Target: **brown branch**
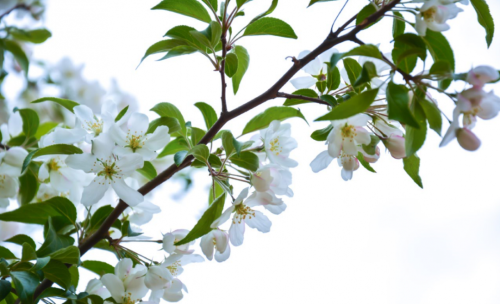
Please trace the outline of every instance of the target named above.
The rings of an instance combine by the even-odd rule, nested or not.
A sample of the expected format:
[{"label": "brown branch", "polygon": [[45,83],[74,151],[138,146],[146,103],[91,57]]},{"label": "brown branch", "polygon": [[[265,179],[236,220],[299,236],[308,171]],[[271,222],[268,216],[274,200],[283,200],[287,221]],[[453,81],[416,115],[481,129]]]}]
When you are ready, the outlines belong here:
[{"label": "brown branch", "polygon": [[9,150],[11,148],[7,145],[5,145],[0,143],[0,149],[7,150]]},{"label": "brown branch", "polygon": [[309,97],[300,95],[295,95],[281,92],[277,92],[277,97],[281,97],[291,99],[297,99],[309,101],[314,102],[319,104],[328,105],[326,106],[331,105],[326,102],[320,99],[316,98]]},{"label": "brown branch", "polygon": [[[338,37],[339,33],[348,25],[340,27],[335,33],[330,33],[326,39],[315,49],[305,57],[296,61],[290,69],[272,86],[266,91],[260,95],[237,108],[227,113],[222,113],[220,117],[200,141],[198,144],[208,144],[222,128],[227,122],[256,107],[264,103],[269,100],[276,98],[280,89],[303,67],[313,60],[322,53],[343,42],[352,40],[359,32],[374,21],[381,17],[395,6],[403,0],[395,0],[364,20],[368,20],[358,25],[345,35]],[[110,228],[115,221],[128,206],[126,203],[120,200],[118,205],[103,223],[97,231],[85,240],[79,247],[81,257],[107,235]],[[145,195],[169,179],[177,172],[189,166],[193,160],[193,156],[189,155],[178,167],[174,164],[162,172],[156,177],[144,185],[138,190],[141,194]],[[50,280],[45,279],[37,288],[35,292],[35,298],[39,296],[44,290],[53,284]]]},{"label": "brown branch", "polygon": [[8,15],[12,12],[17,9],[31,10],[31,7],[25,4],[19,4],[6,11],[2,14],[0,16],[0,20],[4,18],[4,17]]}]

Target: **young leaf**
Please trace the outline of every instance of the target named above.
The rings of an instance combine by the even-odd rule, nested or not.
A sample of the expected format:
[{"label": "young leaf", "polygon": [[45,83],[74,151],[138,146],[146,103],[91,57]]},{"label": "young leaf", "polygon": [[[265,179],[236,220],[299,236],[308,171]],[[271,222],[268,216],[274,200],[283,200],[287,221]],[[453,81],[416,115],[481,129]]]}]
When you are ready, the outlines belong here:
[{"label": "young leaf", "polygon": [[181,152],[177,152],[174,156],[174,163],[178,166],[180,166],[188,154],[188,151],[179,151]]},{"label": "young leaf", "polygon": [[430,127],[433,130],[439,135],[441,135],[442,124],[442,120],[441,113],[438,107],[432,102],[424,98],[423,98],[419,100],[419,102],[424,112]]},{"label": "young leaf", "polygon": [[44,123],[39,126],[36,133],[34,137],[38,140],[40,140],[42,136],[47,134],[52,130],[60,124],[58,122],[54,122],[50,121]]},{"label": "young leaf", "polygon": [[27,156],[23,162],[22,171],[23,173],[27,169],[32,159],[40,156],[51,155],[64,155],[81,154],[84,152],[79,148],[73,145],[61,144],[54,145],[48,146],[42,148],[31,151]]},{"label": "young leaf", "polygon": [[194,53],[200,49],[190,46],[186,45],[182,45],[177,47],[176,47],[169,51],[165,56],[158,60],[159,61],[165,60],[167,59],[185,55],[188,55]]},{"label": "young leaf", "polygon": [[167,40],[163,40],[156,43],[150,46],[145,53],[139,64],[139,65],[149,56],[155,54],[168,52],[169,51],[176,47],[181,46],[185,46],[189,44],[184,40],[182,39],[169,39]]},{"label": "young leaf", "polygon": [[37,259],[36,263],[31,270],[35,272],[42,270],[50,261],[50,256],[46,257],[38,258]]},{"label": "young leaf", "polygon": [[27,109],[17,109],[17,110],[20,114],[23,122],[23,126],[22,128],[25,136],[28,138],[34,137],[37,131],[39,124],[39,119],[38,115],[34,110],[25,108]]},{"label": "young leaf", "polygon": [[230,131],[227,131],[222,134],[222,142],[224,149],[226,152],[226,156],[229,157],[235,153],[239,156],[241,152],[242,148],[242,143],[239,142],[235,139]]},{"label": "young leaf", "polygon": [[386,94],[388,105],[388,118],[401,122],[401,123],[409,125],[418,129],[419,125],[413,116],[410,110],[410,102],[408,93],[408,89],[403,85],[397,85],[391,81],[387,87]]},{"label": "young leaf", "polygon": [[365,112],[373,102],[378,93],[378,89],[372,89],[357,95],[342,103],[337,106],[329,113],[316,119],[315,121],[334,120],[345,119],[355,115],[361,113]]},{"label": "young leaf", "polygon": [[211,23],[211,19],[209,14],[202,4],[195,0],[164,0],[151,9],[155,10],[158,9],[166,10],[191,17],[207,23]]},{"label": "young leaf", "polygon": [[420,159],[417,155],[413,155],[403,159],[404,167],[404,169],[407,173],[419,187],[423,188],[422,180],[421,179],[419,175]]},{"label": "young leaf", "polygon": [[192,127],[191,130],[191,138],[192,146],[194,146],[199,143],[201,139],[205,136],[206,132],[200,128]]},{"label": "young leaf", "polygon": [[[309,97],[314,98],[319,98],[318,94],[313,90],[311,89],[300,89],[292,93],[294,95]],[[306,103],[310,103],[310,101],[305,100],[301,99],[287,98],[284,104],[282,105],[287,106],[289,106],[301,104]]]},{"label": "young leaf", "polygon": [[393,14],[397,17],[393,18],[393,38],[395,38],[400,35],[403,34],[404,34],[406,26],[403,15],[399,12],[395,11],[393,11]]},{"label": "young leaf", "polygon": [[243,36],[268,35],[277,36],[287,38],[298,39],[292,27],[282,20],[270,17],[266,17],[258,20],[250,24],[246,29]]},{"label": "young leaf", "polygon": [[80,105],[80,104],[76,102],[71,100],[53,97],[44,97],[39,99],[38,99],[31,102],[32,103],[40,103],[46,101],[51,101],[56,103],[62,106],[67,109],[73,113],[74,113],[73,108],[76,106]]},{"label": "young leaf", "polygon": [[240,86],[242,80],[248,68],[250,60],[249,54],[245,48],[241,46],[235,46],[233,50],[236,55],[237,55],[238,61],[238,67],[236,72],[233,76],[232,78],[233,90],[234,94],[236,94]]},{"label": "young leaf", "polygon": [[12,54],[18,63],[19,65],[25,73],[26,77],[27,76],[29,67],[29,60],[24,51],[19,45],[18,43],[12,40],[9,40],[5,39],[1,41],[2,43],[3,48]]},{"label": "young leaf", "polygon": [[378,76],[377,70],[375,64],[370,61],[366,61],[363,66],[361,73],[353,84],[354,87],[358,87],[362,85],[370,82],[373,78]]},{"label": "young leaf", "polygon": [[26,262],[37,259],[37,256],[35,250],[32,246],[27,243],[24,243],[22,246],[22,256],[21,261]]},{"label": "young leaf", "polygon": [[199,102],[194,104],[201,112],[204,118],[207,129],[208,130],[214,125],[217,120],[217,115],[215,111],[209,104],[203,102]]},{"label": "young leaf", "polygon": [[347,58],[343,60],[344,66],[348,76],[350,84],[354,84],[360,75],[362,71],[362,68],[360,64],[355,60],[351,58]]},{"label": "young leaf", "polygon": [[293,108],[287,107],[270,107],[250,120],[246,125],[243,131],[242,135],[266,128],[267,128],[272,121],[277,120],[282,121],[290,118],[297,117],[301,118],[307,122],[307,121],[303,115],[299,110]]},{"label": "young leaf", "polygon": [[95,261],[87,260],[89,261],[84,261],[81,265],[82,267],[95,273],[102,277],[105,274],[109,273],[114,274],[115,269],[114,268],[114,267],[104,262],[100,261]]},{"label": "young leaf", "polygon": [[234,53],[229,53],[226,55],[225,66],[225,74],[229,77],[231,78],[232,77],[236,74],[238,67],[238,58],[236,54]]},{"label": "young leaf", "polygon": [[239,156],[237,155],[233,155],[230,159],[232,163],[242,168],[249,170],[253,172],[257,171],[259,167],[259,159],[257,155],[251,152],[247,151],[242,151]]},{"label": "young leaf", "polygon": [[489,7],[485,0],[471,0],[471,3],[474,8],[476,12],[478,17],[478,21],[483,28],[485,29],[486,33],[486,40],[488,47],[490,47],[493,39],[495,27],[493,18],[490,11]]},{"label": "young leaf", "polygon": [[115,122],[118,122],[127,112],[129,108],[128,104],[127,106],[122,109],[116,117],[115,120]]},{"label": "young leaf", "polygon": [[37,275],[29,272],[23,271],[14,271],[10,273],[17,293],[17,295],[23,304],[33,304],[33,296],[36,289],[40,281]]},{"label": "young leaf", "polygon": [[90,220],[90,224],[88,228],[88,232],[91,232],[98,229],[114,209],[114,208],[109,205],[107,205],[101,207],[95,211]]},{"label": "young leaf", "polygon": [[151,180],[157,176],[157,172],[155,168],[151,162],[145,160],[143,168],[136,170],[149,180]]},{"label": "young leaf", "polygon": [[189,150],[190,148],[185,139],[181,137],[178,137],[177,139],[171,140],[163,150],[158,156],[158,158],[164,157],[168,155],[173,155],[180,151]]},{"label": "young leaf", "polygon": [[364,158],[363,154],[360,152],[358,152],[357,158],[361,165],[369,171],[375,173],[377,172],[371,167],[370,163],[367,162]]},{"label": "young leaf", "polygon": [[70,285],[75,288],[78,286],[79,278],[79,269],[77,265],[73,265],[69,268],[68,268],[71,278]]},{"label": "young leaf", "polygon": [[327,89],[330,91],[338,89],[340,85],[341,81],[341,76],[338,67],[334,67],[333,69],[329,69],[327,75]]},{"label": "young leaf", "polygon": [[[157,104],[150,110],[156,112],[159,116],[164,117],[172,117],[177,119],[180,125],[181,129],[180,134],[178,135],[186,136],[186,124],[183,116],[176,106],[170,103],[165,102]],[[173,134],[174,136],[177,134]]]}]

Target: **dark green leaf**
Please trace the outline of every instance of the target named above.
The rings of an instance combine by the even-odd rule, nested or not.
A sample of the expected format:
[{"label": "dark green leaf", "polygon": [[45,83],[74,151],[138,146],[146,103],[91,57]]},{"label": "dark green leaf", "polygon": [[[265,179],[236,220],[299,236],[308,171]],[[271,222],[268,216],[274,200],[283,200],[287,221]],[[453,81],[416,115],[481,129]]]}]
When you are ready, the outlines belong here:
[{"label": "dark green leaf", "polygon": [[39,186],[38,179],[31,170],[29,170],[19,177],[20,186],[19,189],[19,202],[23,205],[29,204],[35,197],[37,193]]},{"label": "dark green leaf", "polygon": [[225,62],[225,74],[229,77],[231,78],[232,77],[236,74],[238,67],[238,58],[236,54],[234,53],[231,53],[227,54]]},{"label": "dark green leaf", "polygon": [[69,292],[66,291],[58,288],[50,287],[46,289],[38,296],[36,303],[37,301],[41,299],[51,297],[66,298],[69,296]]},{"label": "dark green leaf", "polygon": [[248,53],[246,49],[244,47],[240,46],[235,46],[233,50],[236,55],[237,55],[238,59],[238,66],[237,71],[232,78],[233,90],[234,94],[236,94],[240,86],[242,80],[248,68],[250,62],[250,58]]},{"label": "dark green leaf", "polygon": [[180,166],[188,154],[188,151],[179,151],[181,152],[177,152],[174,156],[174,163],[178,166]]},{"label": "dark green leaf", "polygon": [[437,61],[436,60],[429,71],[429,74],[434,75],[449,77],[450,77],[453,72],[451,68],[450,63],[445,61]]},{"label": "dark green leaf", "polygon": [[46,29],[23,30],[21,30],[16,28],[12,28],[9,32],[13,37],[16,40],[26,41],[29,42],[39,44],[44,42],[49,38],[51,37],[51,32]]},{"label": "dark green leaf", "polygon": [[151,9],[159,9],[166,10],[191,17],[199,20],[205,22],[210,23],[211,19],[209,14],[202,4],[195,0],[164,0]]},{"label": "dark green leaf", "polygon": [[402,20],[400,19],[404,19],[403,15],[399,12],[393,11],[394,16],[396,16],[397,17],[393,18],[393,37],[395,38],[398,36],[405,33],[406,23]]},{"label": "dark green leaf", "polygon": [[388,118],[411,126],[419,129],[419,125],[410,110],[410,102],[408,92],[408,90],[405,85],[397,85],[391,81],[387,87],[386,94],[388,106]]},{"label": "dark green leaf", "polygon": [[168,133],[171,134],[175,134],[180,131],[181,131],[181,126],[179,122],[176,118],[170,117],[161,117],[152,121],[151,122],[147,131],[146,134],[149,134],[154,133],[159,126],[167,126],[168,128]]},{"label": "dark green leaf", "polygon": [[116,117],[115,120],[115,122],[118,122],[127,112],[129,108],[128,104],[127,106],[122,109]]},{"label": "dark green leaf", "polygon": [[347,58],[343,60],[344,66],[348,76],[350,84],[354,84],[360,75],[362,71],[362,68],[360,64],[355,60],[350,58]]},{"label": "dark green leaf", "polygon": [[329,95],[324,95],[320,96],[320,99],[326,102],[330,105],[334,107],[338,105],[338,101],[333,96]]},{"label": "dark green leaf", "polygon": [[95,211],[90,220],[90,224],[88,230],[90,232],[97,230],[108,217],[114,209],[112,206],[107,205],[101,207]]},{"label": "dark green leaf", "polygon": [[57,260],[64,263],[69,264],[78,264],[80,257],[80,252],[77,246],[69,246],[69,247],[63,248],[57,251],[50,254],[51,259],[53,260]]},{"label": "dark green leaf", "polygon": [[114,274],[115,268],[112,266],[104,262],[98,261],[84,261],[81,266],[86,269],[95,273],[102,277],[105,274],[109,273]]},{"label": "dark green leaf", "polygon": [[330,123],[327,127],[315,131],[311,134],[311,138],[317,141],[326,141],[329,134],[333,128],[333,127]]},{"label": "dark green leaf", "polygon": [[50,261],[50,256],[46,256],[48,257],[37,258],[36,264],[33,266],[32,271],[36,272],[42,270]]},{"label": "dark green leaf", "polygon": [[270,107],[250,120],[246,125],[243,131],[242,135],[266,128],[267,128],[272,121],[277,120],[282,121],[290,118],[297,117],[301,118],[307,122],[300,110],[288,107]]},{"label": "dark green leaf", "polygon": [[254,18],[252,20],[250,23],[252,23],[270,14],[274,11],[278,4],[278,0],[272,0],[271,6],[270,6],[268,10],[267,10],[263,13],[258,15]]},{"label": "dark green leaf", "polygon": [[194,104],[201,112],[204,118],[207,129],[208,130],[214,125],[217,120],[217,115],[215,111],[209,104],[202,102],[198,102]]},{"label": "dark green leaf", "polygon": [[151,180],[157,176],[157,172],[154,166],[151,162],[145,160],[143,168],[136,170],[149,180]]},{"label": "dark green leaf", "polygon": [[216,219],[220,217],[224,208],[225,194],[223,194],[217,198],[204,213],[198,222],[188,234],[182,240],[174,245],[179,245],[186,244],[203,236],[208,233],[212,230],[211,225]]},{"label": "dark green leaf", "polygon": [[489,7],[485,0],[471,0],[471,3],[474,8],[476,12],[478,17],[478,21],[482,27],[486,30],[486,40],[488,47],[490,47],[493,39],[495,27],[493,18],[490,11]]},{"label": "dark green leaf", "polygon": [[[435,62],[441,61],[448,62],[450,67],[453,72],[455,71],[455,62],[453,49],[451,47],[445,36],[441,33],[428,30],[425,37],[423,37],[429,51]],[[451,84],[451,80],[447,79],[440,82],[439,85],[441,89],[446,89]]]},{"label": "dark green leaf", "polygon": [[279,19],[274,18],[270,17],[264,17],[250,24],[246,29],[243,36],[268,35],[297,39],[297,37],[293,29],[285,22]]},{"label": "dark green leaf", "polygon": [[354,87],[358,87],[365,84],[370,82],[373,78],[378,76],[377,70],[374,63],[370,61],[366,61],[363,66],[361,73],[353,84]]},{"label": "dark green leaf", "polygon": [[[314,98],[319,98],[318,94],[313,90],[311,89],[300,89],[292,93],[294,95],[309,97]],[[306,103],[310,103],[310,101],[305,100],[301,99],[287,98],[284,104],[282,105],[287,106],[289,106],[301,104]]]},{"label": "dark green leaf", "polygon": [[438,107],[432,102],[426,99],[420,99],[420,104],[424,112],[430,127],[433,130],[439,135],[441,135],[442,124],[442,120],[441,113]]},{"label": "dark green leaf", "polygon": [[73,203],[67,199],[62,197],[55,197],[44,202],[25,205],[12,211],[0,214],[0,221],[18,222],[32,224],[40,224],[42,225],[46,223],[49,217],[61,216],[65,216],[65,218],[69,218],[68,224],[73,223],[76,218],[76,209]]},{"label": "dark green leaf", "polygon": [[22,172],[26,170],[30,163],[32,159],[40,156],[49,155],[66,155],[81,154],[84,152],[79,148],[73,145],[61,144],[57,144],[48,146],[38,149],[32,151],[28,154],[23,163]]},{"label": "dark green leaf", "polygon": [[355,115],[361,113],[365,112],[373,102],[378,93],[378,89],[373,89],[364,92],[355,96],[344,102],[335,107],[331,112],[315,120],[317,121],[345,119]]},{"label": "dark green leaf", "polygon": [[65,264],[59,261],[51,260],[42,270],[44,274],[45,278],[51,280],[65,289],[71,285],[71,275],[68,269]]},{"label": "dark green leaf", "polygon": [[48,220],[48,229],[45,235],[45,241],[37,252],[37,256],[45,256],[49,255],[54,252],[63,248],[70,246],[74,243],[74,239],[68,236],[60,235],[56,232],[53,226],[52,220],[50,217]]},{"label": "dark green leaf", "polygon": [[188,55],[196,52],[199,49],[189,46],[185,45],[181,45],[181,46],[176,47],[169,51],[165,56],[160,59],[159,60],[159,61],[184,55]]},{"label": "dark green leaf", "polygon": [[79,106],[80,104],[74,101],[66,99],[51,97],[44,97],[39,99],[38,99],[31,102],[32,103],[40,103],[46,101],[51,101],[56,103],[62,106],[67,109],[73,113],[74,113],[73,109],[75,106]]},{"label": "dark green leaf", "polygon": [[18,234],[4,241],[4,242],[8,242],[23,246],[23,243],[27,243],[31,245],[32,247],[36,249],[36,245],[32,238],[26,235],[22,234]]},{"label": "dark green leaf", "polygon": [[68,268],[71,278],[71,287],[72,285],[75,289],[78,285],[79,281],[79,269],[77,265],[73,265],[69,268]]},{"label": "dark green leaf", "polygon": [[257,155],[251,152],[247,151],[242,151],[239,156],[237,155],[233,155],[230,159],[233,163],[234,164],[240,167],[254,172],[258,170],[259,166],[259,159]]},{"label": "dark green leaf", "polygon": [[18,63],[19,65],[25,73],[26,77],[27,76],[29,67],[29,60],[24,51],[16,41],[10,40],[5,39],[4,41],[3,39],[3,48],[12,54]]},{"label": "dark green leaf", "polygon": [[34,137],[37,131],[39,124],[39,119],[38,115],[34,110],[25,108],[27,109],[20,109],[16,110],[20,113],[23,123],[23,129],[24,135],[28,138]]},{"label": "dark green leaf", "polygon": [[[359,25],[363,23],[366,19],[372,15],[377,12],[377,7],[372,3],[370,3],[364,7],[357,15],[356,21],[356,25]],[[364,28],[366,29],[372,26],[382,19],[383,18],[380,18],[376,20],[376,21],[369,25]]]},{"label": "dark green leaf", "polygon": [[339,1],[337,0],[311,0],[308,6],[309,7],[316,3],[325,2]]},{"label": "dark green leaf", "polygon": [[395,38],[394,48],[392,52],[392,57],[395,64],[402,70],[406,73],[411,73],[415,67],[417,62],[418,57],[423,58],[422,60],[425,60],[426,54],[426,50],[425,43],[423,44],[422,38],[414,34],[408,33],[403,34],[399,35]]},{"label": "dark green leaf", "polygon": [[37,259],[37,256],[35,250],[32,246],[27,243],[24,243],[22,246],[22,256],[21,261],[26,262]]},{"label": "dark green leaf", "polygon": [[338,67],[334,67],[333,69],[329,69],[329,70],[327,74],[327,87],[329,91],[335,90],[339,88],[341,81],[341,75],[339,70]]},{"label": "dark green leaf", "polygon": [[358,152],[357,158],[358,160],[364,168],[371,172],[376,173],[376,172],[366,160],[365,160],[362,152]]},{"label": "dark green leaf", "polygon": [[10,259],[14,259],[16,258],[14,254],[8,249],[4,247],[0,246],[0,258],[6,259],[6,260]]},{"label": "dark green leaf", "polygon": [[222,134],[222,142],[224,149],[226,152],[226,156],[229,157],[235,153],[239,156],[241,152],[242,148],[242,143],[238,142],[234,137],[230,131],[227,131]]},{"label": "dark green leaf", "polygon": [[181,39],[169,39],[167,40],[163,40],[156,43],[152,45],[148,48],[139,65],[149,56],[155,54],[168,52],[174,48],[181,46],[185,46],[189,44],[185,40]]},{"label": "dark green leaf", "polygon": [[22,304],[33,304],[33,296],[36,289],[40,281],[38,277],[34,274],[29,272],[23,271],[11,271],[12,280],[18,296]]},{"label": "dark green leaf", "polygon": [[424,112],[420,104],[421,103],[413,102],[412,104],[414,116],[420,128],[415,128],[409,125],[406,125],[405,146],[406,156],[409,157],[415,154],[423,145],[426,137],[427,131],[427,125]]},{"label": "dark green leaf", "polygon": [[12,288],[11,286],[11,282],[4,280],[0,280],[0,301],[3,301],[7,296],[10,292]]},{"label": "dark green leaf", "polygon": [[423,188],[422,180],[421,179],[419,175],[420,159],[417,155],[412,155],[412,156],[404,158],[403,161],[404,165],[404,169],[407,173],[419,187]]}]

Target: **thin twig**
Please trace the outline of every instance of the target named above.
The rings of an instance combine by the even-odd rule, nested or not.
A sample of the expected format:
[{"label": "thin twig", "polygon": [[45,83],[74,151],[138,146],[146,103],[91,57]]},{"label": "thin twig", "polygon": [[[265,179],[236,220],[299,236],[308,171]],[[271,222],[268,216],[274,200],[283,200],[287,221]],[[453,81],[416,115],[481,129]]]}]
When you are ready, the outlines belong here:
[{"label": "thin twig", "polygon": [[309,97],[300,95],[288,94],[289,93],[278,92],[277,95],[277,97],[281,97],[291,99],[297,99],[309,101],[329,106],[330,104],[320,99],[316,98]]}]

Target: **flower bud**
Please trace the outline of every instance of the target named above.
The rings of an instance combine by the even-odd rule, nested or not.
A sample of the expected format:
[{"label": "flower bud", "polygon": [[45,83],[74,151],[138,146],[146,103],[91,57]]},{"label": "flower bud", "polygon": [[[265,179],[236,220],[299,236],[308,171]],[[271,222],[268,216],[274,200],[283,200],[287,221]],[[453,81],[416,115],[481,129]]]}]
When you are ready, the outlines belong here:
[{"label": "flower bud", "polygon": [[499,78],[500,78],[499,72],[493,68],[489,66],[478,66],[470,71],[468,74],[466,81],[473,85],[475,87],[483,87],[485,84],[498,79]]},{"label": "flower bud", "polygon": [[365,151],[361,151],[363,155],[364,160],[368,162],[369,163],[373,163],[377,162],[380,156],[380,148],[377,146],[375,149],[375,154],[371,155],[367,154]]},{"label": "flower bud", "polygon": [[457,130],[457,139],[461,147],[468,151],[474,151],[478,149],[480,147],[481,143],[480,139],[473,133],[469,130],[465,128],[461,128]]},{"label": "flower bud", "polygon": [[402,136],[397,135],[393,135],[386,139],[382,141],[391,154],[392,157],[396,159],[401,159],[405,157],[406,157],[405,146],[405,138]]}]

